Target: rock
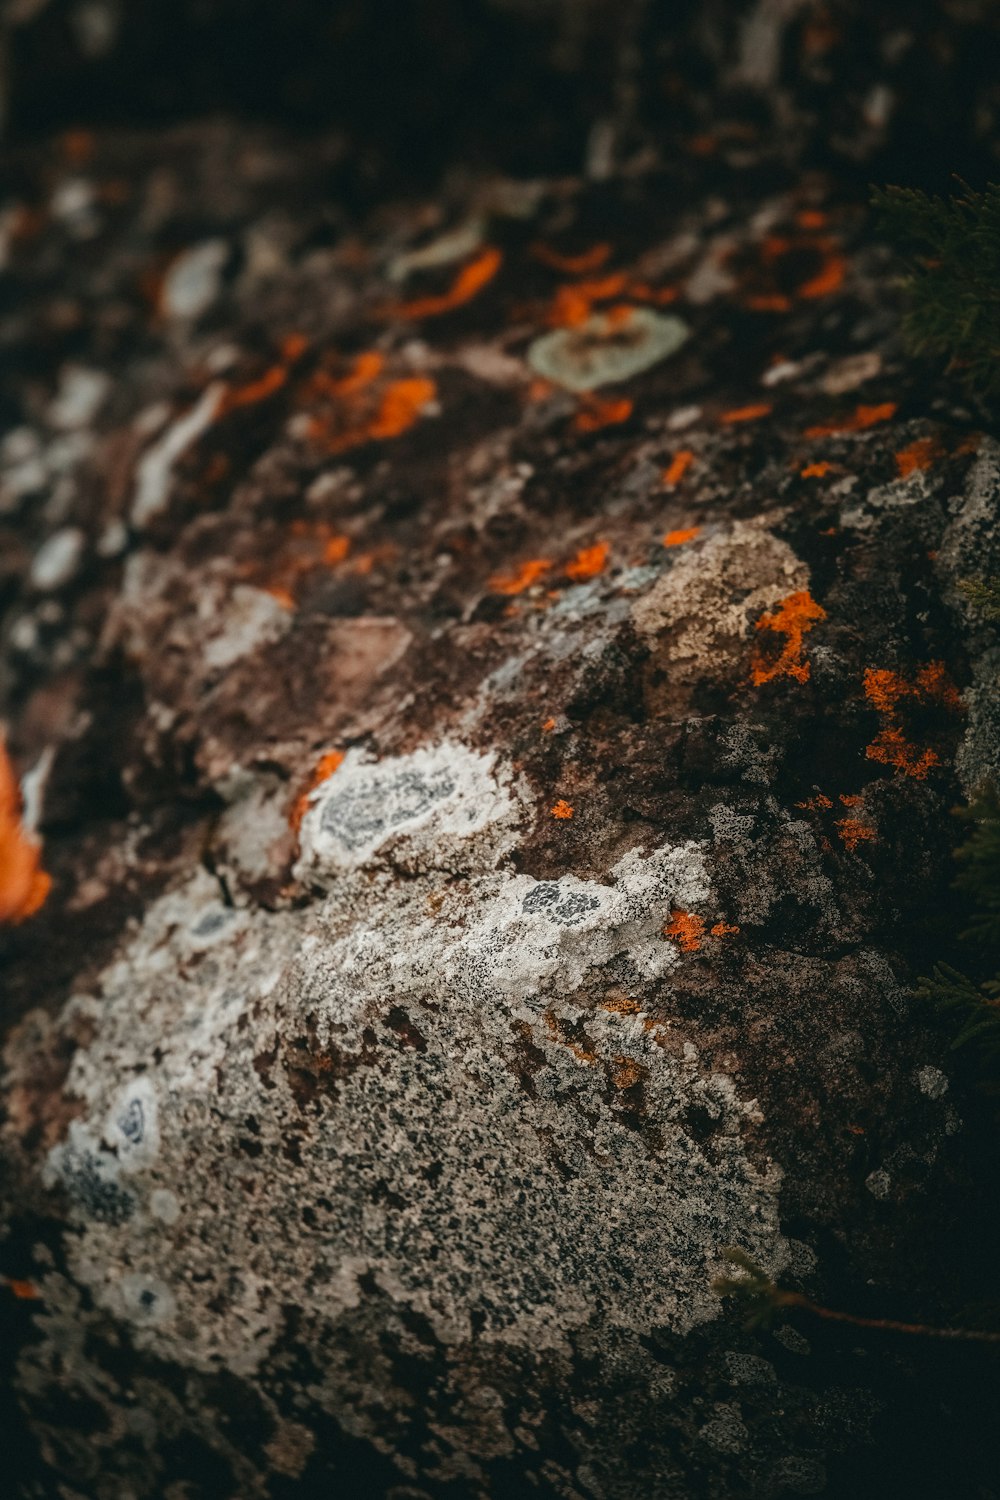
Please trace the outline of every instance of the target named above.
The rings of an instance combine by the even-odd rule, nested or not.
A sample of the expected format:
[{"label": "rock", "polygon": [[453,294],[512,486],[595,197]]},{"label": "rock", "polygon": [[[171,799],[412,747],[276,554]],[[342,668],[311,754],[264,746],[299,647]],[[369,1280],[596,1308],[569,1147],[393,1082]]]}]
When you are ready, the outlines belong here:
[{"label": "rock", "polygon": [[[595,183],[537,178],[528,194],[457,175],[432,204],[407,201],[329,233],[329,144],[219,123],[94,139],[88,178],[118,182],[82,255],[73,215],[46,220],[13,247],[2,333],[12,355],[10,467],[17,545],[74,590],[37,606],[14,577],[3,626],[24,646],[4,665],[11,752],[23,770],[51,754],[39,821],[54,890],[35,917],[6,931],[4,1176],[3,1307],[29,1494],[129,1496],[656,1497],[973,1491],[990,1396],[941,1351],[789,1314],[775,1332],[746,1333],[710,1288],[724,1246],[737,1244],[793,1289],[861,1312],[946,1323],[981,1294],[983,1259],[965,1254],[984,1181],[945,1034],[912,997],[912,981],[934,958],[928,913],[950,878],[951,807],[980,768],[994,763],[995,630],[964,604],[957,580],[999,566],[996,518],[1000,449],[897,361],[895,319],[849,185],[802,178],[767,138],[737,168],[710,153]],[[535,385],[526,360],[569,276],[532,249],[563,237],[557,257],[606,243],[646,327],[663,330],[672,298],[691,333],[672,355],[617,370],[614,402]],[[136,281],[184,247],[234,244],[279,215],[286,265],[232,259],[225,299],[167,327]],[[67,515],[33,505],[34,412],[64,400],[69,353],[82,369],[113,368],[114,389],[57,454]],[[430,228],[481,223],[495,271],[468,296],[464,258],[420,257]],[[725,220],[732,284],[689,306],[682,292]],[[54,269],[80,320],[18,365],[51,300]],[[22,147],[18,182],[59,178],[43,148]],[[66,528],[100,540],[88,571],[76,575]]]}]

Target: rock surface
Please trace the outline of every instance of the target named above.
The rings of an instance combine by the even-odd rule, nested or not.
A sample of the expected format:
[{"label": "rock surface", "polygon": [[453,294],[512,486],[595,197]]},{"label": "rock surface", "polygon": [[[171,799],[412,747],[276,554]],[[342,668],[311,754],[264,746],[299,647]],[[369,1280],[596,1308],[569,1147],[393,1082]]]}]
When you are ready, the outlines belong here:
[{"label": "rock surface", "polygon": [[[28,1495],[97,1496],[593,1497],[992,1494],[973,1357],[785,1323],[770,1335],[747,1335],[709,1290],[722,1247],[737,1243],[790,1285],[864,1311],[949,1321],[989,1264],[966,1243],[976,1161],[945,1045],[908,991],[934,937],[928,914],[948,877],[950,805],[998,768],[996,635],[955,586],[1000,566],[1000,445],[901,361],[884,267],[855,195],[831,178],[790,171],[766,140],[678,148],[673,164],[600,182],[462,176],[435,202],[393,201],[356,223],[324,188],[342,147],[218,124],[23,150],[5,215],[4,396],[4,681],[12,756],[36,780],[52,894],[38,915],[6,932],[3,1270],[26,1294],[5,1304]],[[614,374],[582,391],[539,378],[530,351],[556,327],[574,332]],[[687,340],[638,357],[660,308],[684,320]]]}]

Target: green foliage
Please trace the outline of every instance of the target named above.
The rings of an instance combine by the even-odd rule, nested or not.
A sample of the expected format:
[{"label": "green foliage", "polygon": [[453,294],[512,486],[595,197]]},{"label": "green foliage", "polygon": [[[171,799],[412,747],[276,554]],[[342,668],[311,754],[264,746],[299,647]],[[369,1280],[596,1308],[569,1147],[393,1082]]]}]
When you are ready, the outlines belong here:
[{"label": "green foliage", "polygon": [[957,587],[977,612],[991,620],[1000,620],[1000,575],[990,575],[979,578],[966,578],[958,581]]},{"label": "green foliage", "polygon": [[749,1330],[769,1328],[778,1312],[785,1304],[786,1298],[759,1264],[738,1247],[726,1247],[721,1250],[722,1259],[739,1271],[739,1275],[721,1275],[713,1280],[712,1289],[719,1297],[733,1297],[746,1310],[745,1327]]},{"label": "green foliage", "polygon": [[874,190],[872,199],[881,231],[895,245],[904,268],[904,287],[909,301],[903,324],[906,340],[913,353],[947,359],[972,394],[988,399],[1000,395],[1000,185],[990,184],[979,194],[963,184],[961,194],[950,199],[933,197],[920,190],[892,186]]},{"label": "green foliage", "polygon": [[954,886],[970,899],[969,921],[958,936],[979,971],[994,969],[993,976],[976,980],[943,961],[935,965],[932,975],[921,979],[917,993],[959,1024],[951,1046],[956,1049],[972,1044],[981,1063],[991,1066],[1000,1063],[1000,797],[994,787],[984,790],[969,807],[958,814],[973,830],[955,854],[960,868]]}]

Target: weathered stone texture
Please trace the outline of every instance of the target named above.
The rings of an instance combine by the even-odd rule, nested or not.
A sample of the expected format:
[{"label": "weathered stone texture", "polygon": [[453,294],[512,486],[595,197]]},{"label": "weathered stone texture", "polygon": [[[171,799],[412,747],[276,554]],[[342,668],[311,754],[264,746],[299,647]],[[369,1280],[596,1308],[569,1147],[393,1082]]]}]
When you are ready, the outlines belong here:
[{"label": "weathered stone texture", "polygon": [[[944,1318],[961,1298],[940,1281],[969,1169],[945,1048],[907,988],[927,955],[922,919],[947,873],[950,804],[997,766],[995,635],[954,586],[999,564],[1000,448],[901,364],[883,267],[856,202],[822,177],[791,177],[760,144],[604,183],[460,179],[440,202],[391,204],[355,225],[323,187],[338,150],[216,125],[25,154],[5,218],[4,390],[5,670],[11,749],[23,771],[36,766],[53,895],[7,942],[5,1272],[36,1284],[40,1300],[21,1302],[14,1389],[43,1466],[25,1493],[125,1497],[560,1495],[569,1500],[906,1492],[906,1440],[890,1450],[900,1489],[870,1476],[871,1423],[898,1424],[925,1357],[855,1346],[790,1322],[762,1340],[744,1334],[709,1291],[722,1246],[738,1243],[793,1286]],[[586,394],[539,381],[528,353],[555,320],[583,326],[566,295],[599,309],[595,348],[629,377]],[[643,370],[635,352],[657,303],[691,332]],[[486,248],[503,259],[466,300],[456,279]],[[552,269],[606,241],[591,271]]]}]

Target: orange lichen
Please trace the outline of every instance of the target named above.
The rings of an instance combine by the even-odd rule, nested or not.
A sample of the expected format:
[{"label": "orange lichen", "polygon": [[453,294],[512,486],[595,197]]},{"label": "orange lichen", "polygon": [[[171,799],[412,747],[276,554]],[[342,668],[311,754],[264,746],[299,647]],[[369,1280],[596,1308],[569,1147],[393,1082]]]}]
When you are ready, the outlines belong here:
[{"label": "orange lichen", "polygon": [[748,294],[744,299],[744,305],[749,309],[755,311],[784,312],[790,311],[792,306],[791,298],[784,294],[778,293]]},{"label": "orange lichen", "polygon": [[293,593],[286,587],[280,584],[272,583],[264,583],[264,590],[286,609],[293,611],[296,607],[296,600]]},{"label": "orange lichen", "polygon": [[409,377],[392,382],[383,393],[378,410],[368,429],[367,436],[377,439],[395,437],[409,429],[416,421],[421,411],[436,398],[436,385],[432,380],[421,377]]},{"label": "orange lichen", "polygon": [[542,243],[535,243],[530,248],[531,255],[537,260],[551,269],[567,275],[586,275],[601,268],[611,255],[611,246],[604,242],[596,244],[586,251],[573,255],[561,253]]},{"label": "orange lichen", "polygon": [[512,596],[520,594],[533,585],[551,569],[552,563],[547,559],[537,558],[527,560],[519,565],[513,573],[492,575],[488,581],[488,587],[492,592]]},{"label": "orange lichen", "polygon": [[695,454],[692,450],[682,449],[675,454],[670,463],[662,472],[662,482],[665,487],[674,487],[682,480],[695,460]]},{"label": "orange lichen", "polygon": [[1,1278],[15,1298],[21,1300],[39,1300],[42,1295],[35,1284],[29,1280],[3,1277]]},{"label": "orange lichen", "polygon": [[597,576],[605,570],[610,553],[610,545],[605,541],[598,541],[591,546],[581,549],[565,568],[566,576],[576,582],[582,582]]},{"label": "orange lichen", "polygon": [[772,403],[763,402],[749,405],[729,410],[721,414],[719,418],[720,423],[727,425],[733,425],[755,421],[767,416],[773,409]]},{"label": "orange lichen", "polygon": [[284,337],[281,344],[281,352],[282,360],[287,364],[291,364],[297,361],[304,353],[308,347],[308,340],[306,336],[298,332],[292,332]]},{"label": "orange lichen", "polygon": [[591,395],[581,399],[581,405],[573,420],[573,425],[576,430],[582,432],[594,432],[612,425],[618,425],[628,420],[632,415],[634,404],[630,398],[601,398]]},{"label": "orange lichen", "polygon": [[663,546],[668,547],[675,547],[686,543],[696,538],[700,533],[701,527],[697,525],[690,527],[671,530],[663,536]]},{"label": "orange lichen", "polygon": [[71,128],[65,132],[62,138],[62,146],[67,159],[76,164],[84,164],[92,158],[96,149],[96,140],[94,134],[89,130],[82,128]]},{"label": "orange lichen", "polygon": [[337,379],[324,370],[317,370],[312,376],[311,385],[316,394],[336,398],[350,397],[369,386],[382,372],[384,365],[384,357],[379,351],[363,351],[354,357],[352,368],[348,374]]},{"label": "orange lichen", "polygon": [[806,439],[812,439],[841,434],[863,431],[891,419],[898,409],[898,403],[888,402],[874,405],[859,404],[852,415],[829,422],[815,425],[806,429],[805,434]]},{"label": "orange lichen", "polygon": [[368,576],[378,565],[391,562],[397,557],[399,549],[395,544],[388,542],[357,555],[353,562],[353,570],[357,575]]},{"label": "orange lichen", "polygon": [[472,300],[499,271],[503,258],[500,249],[487,246],[470,262],[462,268],[449,290],[441,294],[427,296],[407,302],[389,304],[381,310],[384,317],[414,320],[442,315]]},{"label": "orange lichen", "polygon": [[537,377],[532,380],[527,388],[527,399],[532,402],[538,402],[546,400],[554,394],[558,388],[554,383],[541,377]]},{"label": "orange lichen", "polygon": [[[364,418],[360,418],[360,403],[352,399],[347,402],[349,415],[353,418],[345,428],[331,433],[328,421],[317,418],[310,425],[310,436],[323,443],[329,453],[338,454],[372,441],[398,437],[414,425],[422,411],[437,397],[435,381],[425,377],[406,377],[389,383],[381,392],[374,412]],[[347,379],[352,382],[350,390],[346,389],[347,382],[341,382],[339,394],[351,397],[362,392],[374,377],[374,361],[370,361],[367,368],[360,368],[362,361],[368,360],[369,356],[360,356],[354,374]]]},{"label": "orange lichen", "polygon": [[632,281],[628,288],[629,295],[640,300],[651,302],[658,305],[668,305],[678,300],[680,296],[680,291],[678,287],[670,285],[659,287],[652,286],[647,283]]},{"label": "orange lichen", "polygon": [[710,935],[717,938],[730,935],[737,935],[740,931],[740,926],[719,922],[710,927]]},{"label": "orange lichen", "polygon": [[796,224],[801,228],[807,230],[815,230],[822,229],[827,224],[827,216],[822,210],[808,209],[802,209],[796,215]]},{"label": "orange lichen", "polygon": [[323,755],[314,769],[308,785],[296,800],[292,810],[290,821],[294,831],[298,832],[309,805],[309,798],[314,790],[333,775],[343,762],[344,752],[333,750]]},{"label": "orange lichen", "polygon": [[865,753],[868,758],[887,765],[915,779],[925,779],[931,769],[941,764],[940,757],[935,750],[914,745],[909,742],[899,719],[900,705],[912,699],[918,707],[936,701],[950,711],[961,709],[961,698],[941,661],[933,661],[920,668],[911,683],[899,673],[886,669],[867,669],[864,678],[864,693],[869,702],[885,721]]},{"label": "orange lichen", "polygon": [[795,803],[796,808],[803,810],[815,811],[820,810],[827,810],[833,807],[833,803],[831,799],[823,794],[818,794],[817,796]]},{"label": "orange lichen", "polygon": [[800,477],[804,478],[817,477],[823,477],[834,469],[833,463],[824,460],[806,465],[800,472]]},{"label": "orange lichen", "polygon": [[0,922],[17,923],[29,917],[42,906],[51,888],[51,877],[40,868],[40,846],[33,836],[24,829],[21,820],[21,802],[19,785],[3,741],[0,738]]},{"label": "orange lichen", "polygon": [[663,936],[676,942],[683,952],[694,952],[700,948],[705,931],[705,920],[701,916],[678,909],[672,909],[670,920],[662,929]]},{"label": "orange lichen", "polygon": [[894,455],[898,477],[905,478],[913,473],[927,471],[944,453],[943,445],[936,437],[926,437],[915,441]]},{"label": "orange lichen", "polygon": [[819,620],[826,618],[826,612],[811,596],[807,589],[792,594],[781,601],[776,609],[763,615],[756,623],[757,630],[766,630],[786,638],[778,658],[770,660],[760,651],[755,652],[751,665],[751,679],[755,686],[761,686],[780,677],[789,677],[801,682],[808,680],[811,670],[809,662],[803,658],[803,638]]},{"label": "orange lichen", "polygon": [[919,780],[925,779],[929,771],[940,764],[940,757],[931,749],[920,750],[907,741],[901,729],[895,725],[881,729],[873,742],[865,749],[867,758],[890,766],[906,775]]},{"label": "orange lichen", "polygon": [[541,726],[542,732],[549,733],[555,730],[557,721],[554,717],[550,717],[545,720]]},{"label": "orange lichen", "polygon": [[613,1086],[619,1089],[629,1088],[642,1081],[648,1075],[648,1070],[635,1060],[624,1055],[616,1055],[613,1059],[613,1067],[610,1076]]},{"label": "orange lichen", "polygon": [[839,799],[840,803],[847,807],[858,806],[862,800],[861,794],[840,794]]},{"label": "orange lichen", "polygon": [[321,566],[337,566],[347,558],[352,546],[350,537],[333,532],[327,523],[298,520],[292,523],[276,554],[272,550],[265,563],[243,567],[242,573],[288,608],[294,608],[296,603],[295,592],[301,579]]},{"label": "orange lichen", "polygon": [[568,802],[563,799],[559,799],[550,810],[551,815],[558,820],[566,820],[571,819],[574,815],[574,808]]},{"label": "orange lichen", "polygon": [[855,850],[860,843],[874,841],[876,836],[874,829],[854,818],[848,817],[836,821],[835,826],[842,841],[847,849],[851,851]]},{"label": "orange lichen", "polygon": [[828,251],[820,271],[797,289],[797,296],[808,300],[815,299],[831,294],[840,288],[846,274],[847,264],[843,256],[833,251]]},{"label": "orange lichen", "polygon": [[282,365],[276,365],[267,370],[262,376],[242,386],[231,388],[225,392],[219,404],[218,415],[223,416],[235,409],[260,402],[266,399],[284,386],[288,378],[288,370]]},{"label": "orange lichen", "polygon": [[626,291],[628,278],[624,272],[617,272],[595,279],[589,279],[559,288],[546,316],[546,320],[552,327],[569,328],[581,326],[591,315],[595,303],[623,295]]}]

